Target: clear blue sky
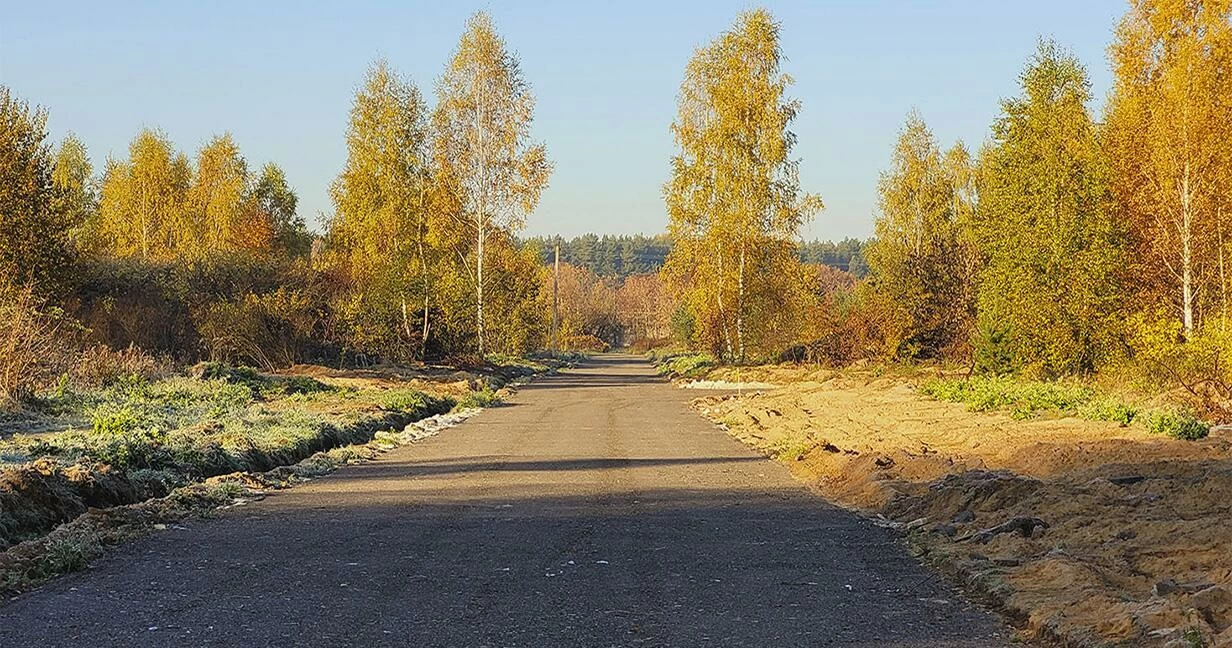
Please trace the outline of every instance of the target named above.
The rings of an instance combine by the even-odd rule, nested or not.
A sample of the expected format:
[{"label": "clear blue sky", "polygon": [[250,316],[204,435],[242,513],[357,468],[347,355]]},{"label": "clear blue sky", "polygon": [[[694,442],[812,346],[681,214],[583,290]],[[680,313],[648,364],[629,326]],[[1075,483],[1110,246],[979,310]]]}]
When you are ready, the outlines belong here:
[{"label": "clear blue sky", "polygon": [[[731,24],[738,11],[758,5],[722,0],[699,1],[377,2],[23,2],[0,0],[0,81],[28,100],[48,107],[53,138],[74,130],[86,143],[98,169],[108,155],[124,156],[129,141],[143,125],[162,128],[182,150],[192,153],[214,133],[231,131],[252,167],[273,160],[284,167],[310,223],[332,209],[326,190],[345,160],[344,130],[354,90],[371,61],[382,55],[429,94],[471,11],[487,10],[520,59],[538,100],[535,133],[546,145],[557,169],[537,211],[528,220],[527,234],[652,233],[664,230],[666,218],[660,194],[674,146],[669,130],[681,75],[692,50]],[[1017,76],[1041,34],[1072,49],[1088,66],[1099,102],[1110,87],[1106,49],[1124,0],[1039,0],[1032,2],[853,1],[765,2],[782,23],[786,70],[797,80],[792,92],[805,107],[796,126],[804,188],[821,194],[828,207],[803,233],[809,238],[838,238],[871,234],[876,207],[876,183],[906,112],[917,107],[944,143],[959,137],[976,147],[985,137],[1001,98],[1015,93]]]}]

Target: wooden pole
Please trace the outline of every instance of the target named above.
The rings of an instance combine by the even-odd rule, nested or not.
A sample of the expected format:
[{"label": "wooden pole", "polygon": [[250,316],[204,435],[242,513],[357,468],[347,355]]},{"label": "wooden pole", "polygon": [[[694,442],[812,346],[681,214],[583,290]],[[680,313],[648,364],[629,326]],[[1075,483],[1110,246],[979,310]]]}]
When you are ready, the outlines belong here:
[{"label": "wooden pole", "polygon": [[559,286],[560,248],[559,244],[556,244],[554,250],[553,294],[552,326],[551,337],[552,351],[555,353],[559,351],[558,344],[559,310]]}]

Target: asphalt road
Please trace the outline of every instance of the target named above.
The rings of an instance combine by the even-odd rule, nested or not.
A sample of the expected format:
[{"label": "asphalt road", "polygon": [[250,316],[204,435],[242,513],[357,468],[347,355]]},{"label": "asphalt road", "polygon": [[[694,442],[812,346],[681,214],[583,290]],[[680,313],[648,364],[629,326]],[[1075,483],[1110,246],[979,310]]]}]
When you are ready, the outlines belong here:
[{"label": "asphalt road", "polygon": [[191,522],[115,549],[86,572],[59,580],[0,607],[0,647],[75,646],[588,646],[1005,646],[1007,633],[992,615],[968,604],[913,561],[887,533],[825,502],[792,479],[786,470],[751,451],[689,410],[690,394],[654,377],[650,366],[637,358],[609,356],[527,386],[506,406],[490,410],[435,437],[211,519]]}]

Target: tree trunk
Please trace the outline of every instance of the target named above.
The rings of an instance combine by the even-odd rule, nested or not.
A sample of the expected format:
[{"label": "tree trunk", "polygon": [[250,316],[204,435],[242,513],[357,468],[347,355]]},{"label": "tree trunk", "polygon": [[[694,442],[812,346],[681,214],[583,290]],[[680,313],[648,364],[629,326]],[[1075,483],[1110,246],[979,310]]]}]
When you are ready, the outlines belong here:
[{"label": "tree trunk", "polygon": [[406,298],[404,293],[400,299],[401,314],[404,337],[409,341],[411,337],[411,330],[409,324],[409,318]]},{"label": "tree trunk", "polygon": [[423,314],[420,355],[421,359],[426,359],[428,340],[430,329],[429,323],[430,303],[430,288],[424,241],[426,237],[426,227],[427,215],[425,201],[425,192],[421,185],[420,198],[419,225],[419,235],[417,241],[417,246],[420,265],[421,283],[421,288],[423,296]]},{"label": "tree trunk", "polygon": [[719,261],[719,280],[717,288],[717,300],[722,334],[725,347],[725,358],[729,359],[733,357],[733,349],[732,340],[723,298],[723,293],[725,286],[723,256],[720,244],[718,259]]},{"label": "tree trunk", "polygon": [[740,246],[738,280],[737,321],[737,345],[738,361],[743,362],[745,358],[744,323],[745,297],[745,283],[746,249],[745,243],[742,241]]},{"label": "tree trunk", "polygon": [[1226,329],[1228,304],[1227,285],[1224,257],[1224,243],[1222,233],[1222,207],[1220,207],[1216,214],[1216,219],[1218,238],[1218,260],[1220,280],[1220,301],[1221,305],[1220,326],[1221,333]]},{"label": "tree trunk", "polygon": [[429,324],[430,302],[430,292],[426,262],[426,257],[422,237],[418,244],[421,269],[421,280],[423,295],[423,315],[421,339],[421,358],[426,357],[426,352],[430,328]]},{"label": "tree trunk", "polygon": [[1194,297],[1192,267],[1193,228],[1192,217],[1192,205],[1189,172],[1189,166],[1186,162],[1183,174],[1181,186],[1181,207],[1182,225],[1181,229],[1182,247],[1182,312],[1184,332],[1187,339],[1191,338],[1194,330],[1194,318],[1193,305]]},{"label": "tree trunk", "polygon": [[477,338],[479,354],[482,358],[485,352],[484,317],[484,289],[483,276],[485,239],[486,229],[484,225],[482,213],[483,205],[481,200],[477,245],[476,274],[477,308]]},{"label": "tree trunk", "polygon": [[483,273],[486,230],[486,219],[488,180],[487,158],[485,149],[483,116],[486,97],[482,92],[478,92],[475,119],[477,144],[478,178],[477,249],[476,259],[477,329],[477,343],[479,355],[482,361],[485,351],[484,318],[484,288]]}]

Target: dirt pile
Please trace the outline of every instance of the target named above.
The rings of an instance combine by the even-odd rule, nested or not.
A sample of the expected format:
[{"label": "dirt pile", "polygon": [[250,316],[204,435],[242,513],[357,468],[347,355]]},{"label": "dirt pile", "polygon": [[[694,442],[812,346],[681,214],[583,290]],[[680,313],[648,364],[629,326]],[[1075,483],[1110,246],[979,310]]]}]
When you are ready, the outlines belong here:
[{"label": "dirt pile", "polygon": [[[967,412],[962,406],[927,399],[908,380],[820,373],[775,391],[745,396],[713,396],[696,400],[698,409],[745,441],[786,463],[800,479],[816,484],[825,495],[845,505],[886,517],[886,523],[907,532],[924,557],[967,583],[1007,613],[1027,637],[1080,646],[1232,646],[1232,460],[1232,434],[1216,429],[1207,441],[1189,442],[1154,436],[1138,428],[1068,418],[1015,421],[1004,415]],[[757,378],[783,382],[783,376],[764,372]]]},{"label": "dirt pile", "polygon": [[125,475],[104,464],[78,464],[62,466],[51,460],[43,459],[14,469],[0,472],[0,550],[37,532],[44,531],[84,513],[91,507],[104,508],[135,502],[146,497],[161,495],[166,493],[147,494],[138,489]]}]

